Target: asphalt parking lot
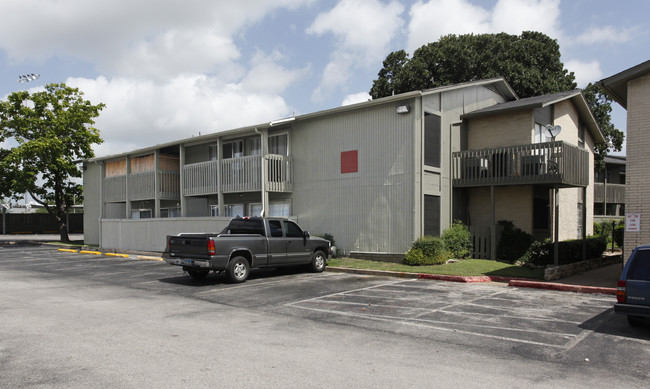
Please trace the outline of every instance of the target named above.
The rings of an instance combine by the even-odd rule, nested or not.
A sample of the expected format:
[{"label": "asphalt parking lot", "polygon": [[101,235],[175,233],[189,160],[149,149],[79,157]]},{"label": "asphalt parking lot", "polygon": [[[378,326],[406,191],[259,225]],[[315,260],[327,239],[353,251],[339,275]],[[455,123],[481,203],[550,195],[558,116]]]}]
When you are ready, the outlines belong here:
[{"label": "asphalt parking lot", "polygon": [[[332,325],[456,346],[479,349],[488,353],[575,366],[591,365],[614,369],[638,378],[648,378],[647,363],[650,358],[650,328],[629,328],[625,318],[613,312],[614,296],[512,288],[498,283],[472,284],[334,273],[313,274],[300,269],[274,269],[253,271],[249,280],[242,284],[229,284],[224,275],[211,274],[207,279],[198,281],[185,276],[179,268],[161,262],[63,252],[49,246],[0,246],[0,270],[35,273],[42,279],[68,278],[95,284],[104,284],[130,290],[132,294],[181,297],[190,302],[211,303]],[[632,355],[633,359],[622,359],[621,355]]]}]

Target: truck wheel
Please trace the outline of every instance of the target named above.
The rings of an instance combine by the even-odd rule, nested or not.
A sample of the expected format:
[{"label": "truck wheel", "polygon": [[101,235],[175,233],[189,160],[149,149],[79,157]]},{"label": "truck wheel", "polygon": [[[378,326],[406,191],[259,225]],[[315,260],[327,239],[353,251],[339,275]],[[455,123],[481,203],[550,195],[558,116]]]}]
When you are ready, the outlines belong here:
[{"label": "truck wheel", "polygon": [[209,270],[187,270],[187,272],[191,278],[198,280],[203,279],[209,274]]},{"label": "truck wheel", "polygon": [[228,266],[228,275],[231,281],[236,283],[240,283],[246,281],[250,273],[249,264],[246,258],[239,256],[231,260]]},{"label": "truck wheel", "polygon": [[326,259],[325,255],[322,251],[318,250],[313,253],[311,264],[311,267],[312,271],[317,272],[323,272],[326,266]]}]

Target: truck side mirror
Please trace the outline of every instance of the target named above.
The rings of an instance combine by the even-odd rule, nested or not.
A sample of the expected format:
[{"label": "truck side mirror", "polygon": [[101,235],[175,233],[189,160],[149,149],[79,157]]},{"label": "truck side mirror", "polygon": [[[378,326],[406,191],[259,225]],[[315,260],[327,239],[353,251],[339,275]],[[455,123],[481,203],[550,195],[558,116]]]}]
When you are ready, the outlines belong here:
[{"label": "truck side mirror", "polygon": [[309,238],[310,236],[309,232],[308,231],[304,231],[303,233],[303,237],[305,238]]}]

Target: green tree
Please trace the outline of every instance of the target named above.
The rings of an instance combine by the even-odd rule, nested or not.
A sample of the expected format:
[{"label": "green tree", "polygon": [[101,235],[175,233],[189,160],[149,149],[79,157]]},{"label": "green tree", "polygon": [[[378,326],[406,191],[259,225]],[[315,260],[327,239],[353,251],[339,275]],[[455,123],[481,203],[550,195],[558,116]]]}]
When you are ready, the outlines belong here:
[{"label": "green tree", "polygon": [[[512,87],[520,98],[530,97],[571,90],[577,87],[573,72],[568,72],[560,60],[560,49],[557,41],[540,32],[527,31],[518,36],[504,33],[494,34],[481,34],[449,35],[441,37],[439,41],[426,44],[416,50],[412,58],[403,50],[390,53],[386,58],[376,80],[374,80],[370,92],[373,99],[416,90],[425,89],[495,77],[504,77]],[[624,134],[612,125],[610,115],[611,107],[609,98],[596,86],[590,84],[584,91],[585,97],[607,141],[612,142],[614,149],[620,151]],[[607,145],[598,145],[595,150],[597,163],[601,163],[608,150]]]},{"label": "green tree", "polygon": [[624,134],[611,123],[611,114],[612,109],[611,104],[612,101],[600,86],[591,82],[582,92],[591,110],[594,117],[605,137],[606,142],[611,144],[611,146],[607,144],[598,144],[595,148],[595,167],[600,170],[605,168],[604,157],[610,149],[617,151],[621,151],[624,139]]},{"label": "green tree", "polygon": [[16,194],[27,193],[47,210],[58,222],[61,241],[69,242],[66,221],[67,210],[73,203],[73,198],[82,199],[82,187],[74,181],[83,175],[79,165],[80,160],[95,156],[91,145],[103,142],[97,129],[92,126],[105,104],[94,105],[83,99],[83,93],[77,89],[69,87],[64,84],[47,84],[44,91],[32,93],[21,91],[10,94],[6,101],[0,101],[0,142],[5,142],[11,147],[0,150],[0,189],[3,196],[20,197]]}]

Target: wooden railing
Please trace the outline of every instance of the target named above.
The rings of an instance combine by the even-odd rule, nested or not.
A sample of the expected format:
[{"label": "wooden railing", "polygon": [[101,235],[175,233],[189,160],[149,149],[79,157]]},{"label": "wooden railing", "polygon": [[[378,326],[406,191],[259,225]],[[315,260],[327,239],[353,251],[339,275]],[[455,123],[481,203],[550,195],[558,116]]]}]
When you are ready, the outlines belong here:
[{"label": "wooden railing", "polygon": [[[261,191],[262,171],[262,158],[258,156],[247,156],[249,157],[235,158],[222,160],[221,168],[218,161],[210,161],[191,164],[184,166],[183,191],[185,195],[193,196],[197,195],[216,194],[219,190],[218,172],[220,172],[222,193]],[[265,184],[268,191],[273,192],[292,192],[291,167],[291,157],[269,154],[265,158],[266,171]]]},{"label": "wooden railing", "polygon": [[270,154],[266,156],[267,166],[266,187],[269,192],[292,192],[291,167],[291,161],[290,157],[280,155]]},{"label": "wooden railing", "polygon": [[[607,201],[607,203],[625,203],[625,184],[614,184],[594,183],[594,202],[601,203]],[[606,199],[605,196],[605,187],[606,189]]]},{"label": "wooden railing", "polygon": [[538,184],[556,185],[565,187],[580,186],[587,186],[589,182],[589,155],[587,151],[560,141],[535,144],[463,151],[453,153],[452,170],[453,186],[458,187],[470,187],[496,185],[515,185]]}]

